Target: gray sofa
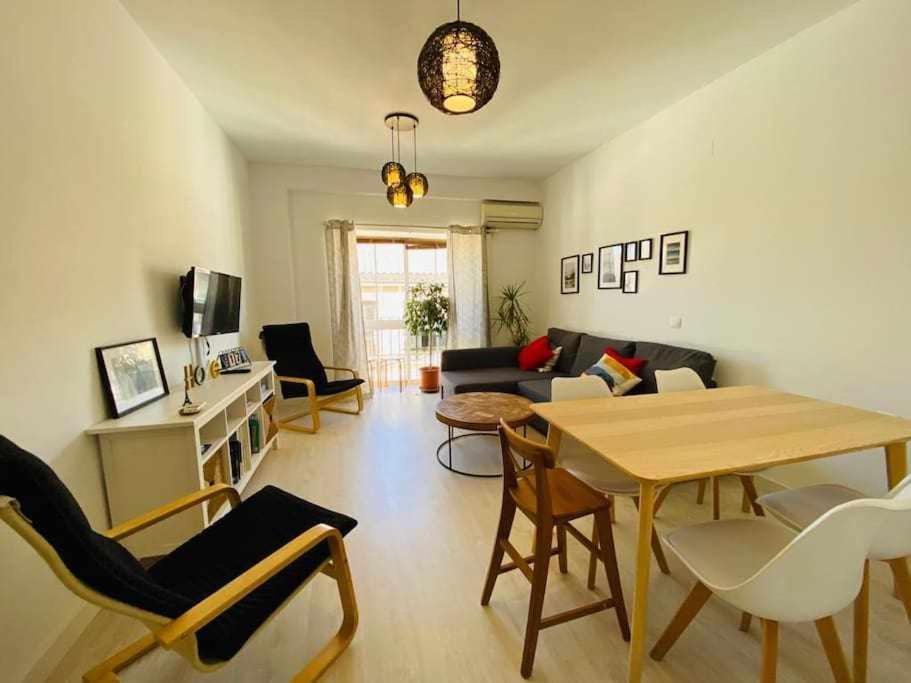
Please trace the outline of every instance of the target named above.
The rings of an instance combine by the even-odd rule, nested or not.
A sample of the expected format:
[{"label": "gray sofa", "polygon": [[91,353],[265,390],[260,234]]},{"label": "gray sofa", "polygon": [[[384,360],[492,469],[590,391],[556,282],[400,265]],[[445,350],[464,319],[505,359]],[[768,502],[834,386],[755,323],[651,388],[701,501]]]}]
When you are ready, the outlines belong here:
[{"label": "gray sofa", "polygon": [[[560,346],[564,349],[552,372],[524,371],[518,367],[519,347],[494,347],[443,351],[441,362],[443,396],[471,392],[499,392],[520,394],[536,402],[548,402],[551,397],[551,380],[555,377],[579,376],[602,356],[606,347],[611,346],[624,356],[633,356],[647,360],[642,377],[643,381],[631,391],[629,395],[657,393],[654,371],[688,367],[696,371],[708,388],[715,386],[713,378],[716,361],[708,352],[651,342],[614,339],[550,327],[547,334],[552,347]],[[546,423],[537,420],[533,425],[541,431],[546,430]]]}]

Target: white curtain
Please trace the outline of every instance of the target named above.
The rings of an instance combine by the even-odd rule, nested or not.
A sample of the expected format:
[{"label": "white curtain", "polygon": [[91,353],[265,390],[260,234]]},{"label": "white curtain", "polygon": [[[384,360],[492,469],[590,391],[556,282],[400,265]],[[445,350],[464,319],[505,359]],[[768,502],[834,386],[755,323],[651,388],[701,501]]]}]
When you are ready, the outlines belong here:
[{"label": "white curtain", "polygon": [[486,237],[483,228],[467,228],[450,225],[447,244],[450,309],[449,317],[448,348],[467,348],[488,346],[488,318]]},{"label": "white curtain", "polygon": [[[367,379],[367,360],[365,331],[361,301],[361,293],[355,227],[352,221],[330,220],[325,223],[326,230],[325,234],[329,293],[331,338],[333,353],[333,365],[355,369],[361,378]],[[369,393],[369,383],[363,387],[365,393]]]}]

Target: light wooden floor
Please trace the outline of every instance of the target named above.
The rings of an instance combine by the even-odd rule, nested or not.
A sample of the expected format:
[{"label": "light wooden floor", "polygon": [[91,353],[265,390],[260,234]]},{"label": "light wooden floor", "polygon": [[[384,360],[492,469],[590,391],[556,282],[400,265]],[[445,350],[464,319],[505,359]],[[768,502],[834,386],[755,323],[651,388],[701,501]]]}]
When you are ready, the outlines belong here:
[{"label": "light wooden floor", "polygon": [[[346,541],[360,605],[361,625],[353,644],[323,679],[330,682],[425,681],[518,681],[529,584],[516,572],[501,576],[488,609],[478,605],[498,513],[501,480],[467,479],[439,467],[433,453],[446,431],[432,418],[436,397],[391,391],[369,401],[361,417],[324,413],[324,429],[316,436],[282,433],[281,448],[269,457],[257,474],[251,491],[270,482],[320,504],[346,512],[360,521]],[[223,669],[206,677],[210,681],[287,681],[338,625],[337,597],[331,580],[320,577]],[[646,658],[645,681],[757,681],[760,651],[757,626],[748,636],[737,630],[739,614],[719,602],[711,601],[661,664]],[[614,614],[609,611],[546,630],[540,637],[534,675],[537,681],[626,681],[627,644],[619,637]],[[870,681],[908,681],[911,669],[911,628],[890,592],[883,566],[875,566],[873,592]],[[104,613],[97,618],[50,678],[54,681],[74,681],[95,662],[144,633],[134,622]],[[781,634],[779,681],[830,681],[831,677],[812,625],[783,625]],[[686,569],[668,552],[672,576],[652,571],[648,642],[652,644],[693,584]],[[585,584],[587,554],[570,539],[570,575],[560,575],[553,562],[544,614],[590,600]],[[173,653],[156,651],[122,673],[123,681],[189,681],[203,678]],[[709,520],[711,505],[696,506],[693,484],[674,489],[656,522],[659,530]],[[621,500],[615,532],[626,601],[631,605],[635,519],[632,504]],[[733,480],[723,482],[723,515],[739,515],[739,485]],[[461,441],[477,456],[495,456],[496,441],[478,438]],[[516,546],[531,548],[530,526],[517,517]],[[843,644],[850,651],[850,613],[837,618]]]}]

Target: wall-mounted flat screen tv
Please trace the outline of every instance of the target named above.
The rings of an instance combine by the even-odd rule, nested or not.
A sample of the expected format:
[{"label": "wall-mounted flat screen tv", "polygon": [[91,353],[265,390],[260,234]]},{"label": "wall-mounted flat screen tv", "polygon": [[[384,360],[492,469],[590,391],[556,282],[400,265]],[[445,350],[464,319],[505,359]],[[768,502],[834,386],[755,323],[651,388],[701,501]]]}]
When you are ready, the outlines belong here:
[{"label": "wall-mounted flat screen tv", "polygon": [[189,338],[239,332],[241,292],[241,278],[195,266],[186,275],[181,277],[182,331]]}]

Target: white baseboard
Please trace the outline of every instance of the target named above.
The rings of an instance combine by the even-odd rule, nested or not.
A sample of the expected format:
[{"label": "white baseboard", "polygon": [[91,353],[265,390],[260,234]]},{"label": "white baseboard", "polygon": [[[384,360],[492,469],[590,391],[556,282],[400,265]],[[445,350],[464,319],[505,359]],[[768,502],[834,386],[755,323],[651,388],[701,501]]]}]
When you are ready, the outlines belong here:
[{"label": "white baseboard", "polygon": [[39,659],[24,679],[24,683],[40,683],[47,680],[67,653],[71,649],[90,623],[100,613],[100,608],[90,604],[85,604],[48,649]]}]

